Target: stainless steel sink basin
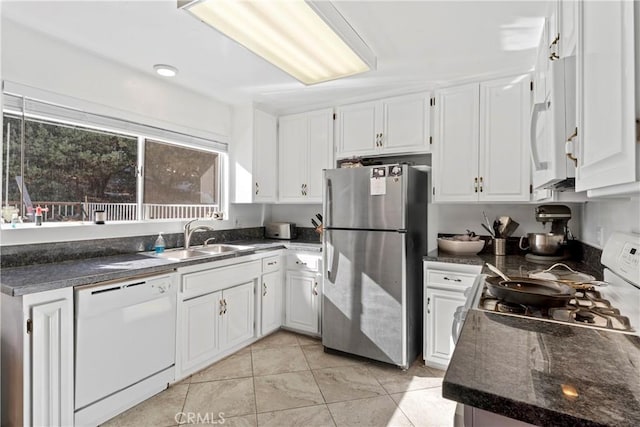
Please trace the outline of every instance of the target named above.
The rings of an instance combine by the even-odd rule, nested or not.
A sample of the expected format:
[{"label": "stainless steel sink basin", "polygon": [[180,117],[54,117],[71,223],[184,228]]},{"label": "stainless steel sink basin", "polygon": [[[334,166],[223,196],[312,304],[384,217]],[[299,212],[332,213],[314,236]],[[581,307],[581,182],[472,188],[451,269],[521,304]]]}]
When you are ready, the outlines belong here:
[{"label": "stainless steel sink basin", "polygon": [[153,256],[160,258],[179,261],[184,260],[193,259],[210,256],[209,253],[191,249],[187,250],[181,249],[183,250],[171,250],[158,254],[153,254]]},{"label": "stainless steel sink basin", "polygon": [[213,245],[209,245],[197,248],[199,249],[197,250],[211,254],[216,254],[248,250],[254,249],[252,246],[235,245],[225,244],[215,244]]}]

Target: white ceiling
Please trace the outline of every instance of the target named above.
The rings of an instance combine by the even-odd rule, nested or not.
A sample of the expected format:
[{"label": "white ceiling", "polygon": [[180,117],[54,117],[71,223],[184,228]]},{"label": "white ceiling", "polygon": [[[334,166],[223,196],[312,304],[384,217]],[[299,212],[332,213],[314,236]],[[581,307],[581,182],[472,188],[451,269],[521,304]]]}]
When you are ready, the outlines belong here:
[{"label": "white ceiling", "polygon": [[448,82],[472,77],[525,71],[533,68],[535,52],[548,1],[334,1],[336,7],[377,56],[378,69],[361,75],[307,87],[176,7],[175,0],[149,1],[5,1],[1,3],[3,17],[147,73],[153,73],[152,65],[159,63],[171,64],[179,69],[179,74],[171,82],[225,102],[235,104],[251,101],[267,105],[278,111],[295,111],[311,106],[334,105],[357,99],[421,88],[429,88]]}]

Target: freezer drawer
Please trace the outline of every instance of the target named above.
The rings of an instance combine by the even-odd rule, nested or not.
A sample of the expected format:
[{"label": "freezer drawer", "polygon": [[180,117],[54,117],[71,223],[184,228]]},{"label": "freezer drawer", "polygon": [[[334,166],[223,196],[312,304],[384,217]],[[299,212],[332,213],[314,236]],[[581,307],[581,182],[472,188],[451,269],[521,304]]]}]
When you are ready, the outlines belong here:
[{"label": "freezer drawer", "polygon": [[406,279],[405,234],[396,232],[349,230],[326,230],[326,261],[323,306],[323,345],[328,348],[350,353],[401,366],[407,365],[406,301],[405,284]]}]

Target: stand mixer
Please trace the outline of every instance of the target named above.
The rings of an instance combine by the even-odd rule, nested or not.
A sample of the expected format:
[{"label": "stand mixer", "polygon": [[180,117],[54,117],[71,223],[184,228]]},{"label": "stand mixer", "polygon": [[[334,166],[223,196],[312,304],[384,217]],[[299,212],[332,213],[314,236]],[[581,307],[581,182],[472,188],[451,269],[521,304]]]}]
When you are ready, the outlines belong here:
[{"label": "stand mixer", "polygon": [[[569,258],[569,255],[566,249],[568,241],[572,236],[568,226],[568,222],[571,218],[571,212],[570,208],[564,205],[542,205],[535,208],[535,217],[536,221],[541,222],[545,227],[547,222],[551,222],[551,231],[548,233],[528,233],[527,236],[522,236],[519,245],[521,250],[529,250],[532,252],[525,255],[528,260],[536,262],[542,262],[557,261]],[[528,247],[523,247],[523,241],[525,237],[528,239]]]}]

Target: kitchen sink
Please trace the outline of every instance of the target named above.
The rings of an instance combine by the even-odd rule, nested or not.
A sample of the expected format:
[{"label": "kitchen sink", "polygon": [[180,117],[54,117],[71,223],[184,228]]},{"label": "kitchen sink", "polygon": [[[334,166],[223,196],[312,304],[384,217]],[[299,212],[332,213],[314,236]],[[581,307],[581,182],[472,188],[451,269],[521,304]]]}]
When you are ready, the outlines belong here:
[{"label": "kitchen sink", "polygon": [[251,246],[236,245],[224,244],[216,244],[212,245],[209,245],[197,248],[199,249],[197,250],[211,254],[216,254],[248,250],[255,249]]},{"label": "kitchen sink", "polygon": [[195,259],[210,256],[210,253],[192,249],[186,250],[183,249],[179,250],[171,250],[158,254],[153,254],[153,256],[160,258],[178,261],[186,260],[191,259]]}]

